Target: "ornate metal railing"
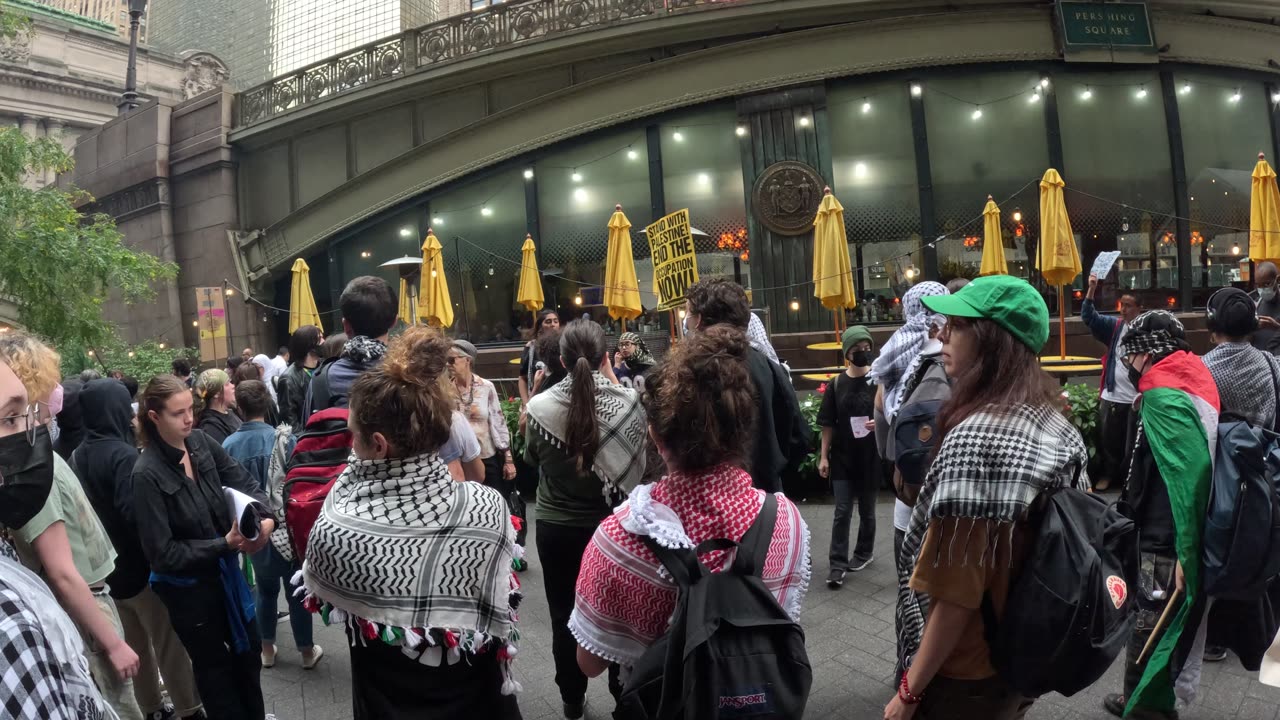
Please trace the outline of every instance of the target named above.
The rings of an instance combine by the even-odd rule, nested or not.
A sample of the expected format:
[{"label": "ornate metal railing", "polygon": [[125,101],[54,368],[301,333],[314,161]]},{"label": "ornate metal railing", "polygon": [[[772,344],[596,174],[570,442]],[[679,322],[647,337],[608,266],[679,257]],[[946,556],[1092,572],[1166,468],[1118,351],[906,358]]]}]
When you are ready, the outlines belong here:
[{"label": "ornate metal railing", "polygon": [[237,98],[236,127],[244,127],[352,90],[484,52],[574,32],[719,5],[738,4],[746,0],[512,0],[404,32],[321,61],[239,93]]}]

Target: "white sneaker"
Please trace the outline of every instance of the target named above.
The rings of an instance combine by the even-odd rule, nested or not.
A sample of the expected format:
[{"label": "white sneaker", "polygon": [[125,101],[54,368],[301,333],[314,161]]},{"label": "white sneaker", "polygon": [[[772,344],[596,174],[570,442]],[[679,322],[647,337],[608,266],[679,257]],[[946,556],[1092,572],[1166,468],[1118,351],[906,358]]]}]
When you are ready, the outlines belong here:
[{"label": "white sneaker", "polygon": [[310,670],[316,667],[316,666],[322,658],[324,654],[323,648],[318,645],[313,645],[309,652],[305,651],[302,654],[302,665],[305,670]]}]

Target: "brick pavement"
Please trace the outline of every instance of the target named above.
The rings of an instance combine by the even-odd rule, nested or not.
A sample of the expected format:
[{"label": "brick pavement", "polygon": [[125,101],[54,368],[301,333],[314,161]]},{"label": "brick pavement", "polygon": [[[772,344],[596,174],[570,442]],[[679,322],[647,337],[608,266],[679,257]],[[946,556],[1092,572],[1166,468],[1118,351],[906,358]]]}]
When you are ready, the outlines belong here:
[{"label": "brick pavement", "polygon": [[[831,505],[819,502],[803,504],[803,514],[810,525],[814,558],[814,580],[807,595],[802,616],[814,678],[808,716],[877,720],[894,689],[891,678],[895,646],[893,615],[896,594],[892,560],[892,499],[884,494],[878,506],[876,562],[864,572],[850,575],[840,592],[825,588],[826,552],[830,535]],[[296,652],[291,650],[288,622],[279,624],[279,655],[276,667],[263,671],[262,682],[269,712],[274,712],[279,720],[336,720],[350,717],[350,685],[349,660],[341,632],[316,624],[316,640],[326,648],[326,657],[315,671],[302,671]],[[524,686],[519,702],[526,720],[554,720],[562,717],[559,696],[555,686],[545,599],[531,530],[529,541],[531,569],[523,575],[526,598],[521,611],[522,642],[516,671]],[[1280,702],[1280,688],[1266,687],[1231,658],[1224,663],[1206,665],[1201,698],[1181,715],[1184,720],[1276,720]],[[1072,698],[1043,697],[1028,714],[1031,720],[1102,720],[1110,717],[1101,707],[1101,696],[1119,689],[1120,669],[1118,664],[1093,688]],[[607,720],[613,707],[603,677],[590,684],[586,717],[592,720]]]}]

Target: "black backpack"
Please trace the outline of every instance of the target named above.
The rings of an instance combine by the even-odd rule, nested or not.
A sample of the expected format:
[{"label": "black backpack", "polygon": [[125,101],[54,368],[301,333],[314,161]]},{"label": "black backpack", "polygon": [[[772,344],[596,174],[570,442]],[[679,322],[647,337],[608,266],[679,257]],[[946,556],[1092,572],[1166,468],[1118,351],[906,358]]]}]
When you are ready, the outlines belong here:
[{"label": "black backpack", "polygon": [[982,612],[993,665],[1001,677],[1018,693],[1032,698],[1054,691],[1068,697],[1088,687],[1105,674],[1130,637],[1138,616],[1130,583],[1136,583],[1139,571],[1138,531],[1124,502],[1110,505],[1096,495],[1074,488],[1062,488],[1045,492],[1033,503],[1028,523],[1035,528],[1021,571],[1012,579],[1003,617],[997,621],[990,596],[984,597]]},{"label": "black backpack", "polygon": [[[619,701],[618,717],[636,720],[711,720],[737,717],[802,719],[812,681],[802,628],[790,618],[764,584],[759,574],[776,524],[777,498],[770,493],[756,519],[738,545],[727,539],[707,540],[695,550],[664,548],[646,537],[647,543],[672,576],[680,591],[670,628],[635,663]],[[730,567],[712,574],[698,559],[698,553],[737,546],[737,555]]]},{"label": "black backpack", "polygon": [[1280,449],[1273,434],[1239,419],[1225,416],[1219,423],[1209,501],[1202,539],[1204,591],[1211,596],[1244,599],[1256,598],[1265,588],[1268,581],[1280,574],[1280,498],[1277,494],[1277,482],[1280,478]]},{"label": "black backpack", "polygon": [[895,482],[895,492],[900,500],[913,507],[931,462],[939,436],[936,416],[951,394],[950,383],[941,359],[937,357],[925,359],[912,378],[907,378],[907,393],[892,423],[890,439],[890,456],[900,479],[901,487]]}]

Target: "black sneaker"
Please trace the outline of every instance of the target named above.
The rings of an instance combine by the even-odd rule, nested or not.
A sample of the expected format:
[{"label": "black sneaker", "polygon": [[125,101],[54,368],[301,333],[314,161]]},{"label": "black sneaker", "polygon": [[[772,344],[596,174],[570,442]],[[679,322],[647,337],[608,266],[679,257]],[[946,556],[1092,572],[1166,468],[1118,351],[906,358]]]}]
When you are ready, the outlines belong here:
[{"label": "black sneaker", "polygon": [[166,703],[161,708],[147,715],[147,720],[176,720],[176,711],[173,705]]},{"label": "black sneaker", "polygon": [[1225,647],[1217,646],[1206,646],[1203,655],[1204,662],[1221,662],[1225,660],[1227,656],[1227,651]]},{"label": "black sneaker", "polygon": [[846,573],[844,569],[833,568],[829,573],[827,580],[827,585],[831,590],[839,589],[843,586]]},{"label": "black sneaker", "polygon": [[873,563],[875,557],[873,556],[862,559],[855,558],[852,565],[849,570],[852,572],[859,572],[863,570]]},{"label": "black sneaker", "polygon": [[580,720],[584,715],[584,706],[585,700],[572,703],[564,701],[563,708],[564,717],[570,720]]}]

